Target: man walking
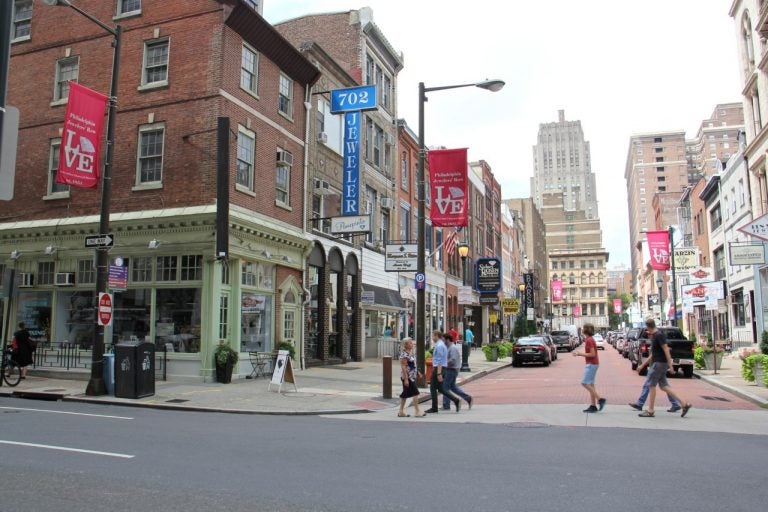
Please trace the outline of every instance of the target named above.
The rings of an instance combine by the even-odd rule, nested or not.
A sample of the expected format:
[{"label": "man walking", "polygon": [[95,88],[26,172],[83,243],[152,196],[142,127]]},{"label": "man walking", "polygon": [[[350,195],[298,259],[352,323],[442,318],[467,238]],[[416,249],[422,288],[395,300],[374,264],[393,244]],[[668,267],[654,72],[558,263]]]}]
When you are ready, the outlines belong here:
[{"label": "man walking", "polygon": [[583,326],[582,331],[586,337],[583,351],[574,351],[573,356],[585,357],[585,368],[582,382],[582,386],[589,392],[591,405],[582,412],[589,413],[595,413],[603,410],[606,403],[605,399],[600,397],[596,389],[595,384],[596,374],[599,367],[599,360],[596,343],[593,337],[594,333],[594,326],[588,323]]},{"label": "man walking", "polygon": [[[648,376],[647,375],[642,387],[640,395],[636,402],[632,402],[628,404],[632,408],[641,412],[650,392],[650,385]],[[673,413],[682,410],[682,404],[675,398],[670,395],[667,395],[671,405],[667,412]],[[637,369],[638,373],[642,373],[642,370],[650,364],[653,358],[648,357]]]},{"label": "man walking", "polygon": [[465,330],[464,337],[464,344],[466,347],[468,349],[473,346],[474,340],[474,334],[470,327],[468,325]]},{"label": "man walking", "polygon": [[[472,409],[473,398],[457,385],[457,379],[462,364],[460,352],[451,334],[444,334],[444,340],[447,346],[447,362],[446,375],[443,384],[444,390],[448,391],[462,398],[467,402],[469,409]],[[443,410],[450,410],[450,396],[443,394]]]},{"label": "man walking", "polygon": [[434,345],[432,360],[432,372],[430,380],[431,408],[425,411],[428,413],[438,413],[438,392],[448,396],[454,403],[457,414],[460,409],[460,400],[452,393],[444,388],[445,369],[446,369],[448,360],[447,353],[447,349],[442,339],[442,332],[435,330],[432,334],[432,338]]},{"label": "man walking", "polygon": [[666,373],[674,368],[668,344],[664,333],[657,330],[654,319],[650,318],[646,320],[646,326],[649,337],[651,340],[651,364],[649,368],[647,380],[650,387],[650,391],[647,409],[639,414],[640,417],[654,417],[655,413],[654,409],[657,385],[672,398],[676,399],[679,403],[683,403],[681,417],[685,417],[692,406],[691,404],[681,399],[671,388],[668,383]]}]

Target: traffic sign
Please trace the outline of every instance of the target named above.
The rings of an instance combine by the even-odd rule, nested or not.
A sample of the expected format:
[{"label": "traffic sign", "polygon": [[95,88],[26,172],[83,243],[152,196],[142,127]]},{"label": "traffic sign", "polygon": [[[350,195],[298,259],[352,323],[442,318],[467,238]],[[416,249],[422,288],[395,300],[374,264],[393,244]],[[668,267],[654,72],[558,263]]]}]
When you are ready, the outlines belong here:
[{"label": "traffic sign", "polygon": [[85,241],[85,248],[99,248],[101,247],[110,248],[114,246],[114,234],[100,234],[98,235],[90,235],[86,236]]},{"label": "traffic sign", "polygon": [[415,288],[418,290],[424,290],[425,288],[426,282],[426,278],[425,274],[421,272],[417,272],[415,275]]},{"label": "traffic sign", "polygon": [[113,314],[113,300],[111,294],[101,292],[99,293],[98,308],[98,325],[103,326],[108,326],[112,324]]}]

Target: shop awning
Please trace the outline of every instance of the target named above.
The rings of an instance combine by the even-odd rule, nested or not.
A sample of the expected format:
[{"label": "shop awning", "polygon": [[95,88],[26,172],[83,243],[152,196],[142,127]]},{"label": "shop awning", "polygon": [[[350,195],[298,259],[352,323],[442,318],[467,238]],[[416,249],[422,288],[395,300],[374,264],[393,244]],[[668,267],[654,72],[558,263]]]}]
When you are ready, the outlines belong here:
[{"label": "shop awning", "polygon": [[373,306],[375,305],[401,309],[404,307],[402,298],[397,290],[393,290],[372,285],[364,284],[362,288],[364,292],[373,292],[373,304],[369,303],[363,303],[363,306]]}]

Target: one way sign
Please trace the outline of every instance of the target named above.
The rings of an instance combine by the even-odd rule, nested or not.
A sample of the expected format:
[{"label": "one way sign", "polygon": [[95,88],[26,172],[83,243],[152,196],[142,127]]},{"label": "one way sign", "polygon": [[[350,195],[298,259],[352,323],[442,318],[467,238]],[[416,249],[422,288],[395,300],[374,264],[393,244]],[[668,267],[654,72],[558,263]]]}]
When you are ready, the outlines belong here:
[{"label": "one way sign", "polygon": [[737,230],[749,235],[764,240],[768,240],[768,214],[766,214],[753,221],[752,221],[741,227]]},{"label": "one way sign", "polygon": [[100,234],[98,235],[94,235],[86,236],[85,241],[85,248],[99,248],[104,247],[109,248],[113,247],[114,243],[114,234]]}]

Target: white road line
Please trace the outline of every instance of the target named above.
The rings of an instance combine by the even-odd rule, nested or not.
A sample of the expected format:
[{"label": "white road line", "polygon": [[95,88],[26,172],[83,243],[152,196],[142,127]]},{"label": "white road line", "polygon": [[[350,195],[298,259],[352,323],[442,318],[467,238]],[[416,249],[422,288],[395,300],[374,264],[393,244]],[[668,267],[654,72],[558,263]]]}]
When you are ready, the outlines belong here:
[{"label": "white road line", "polygon": [[116,416],[81,413],[65,411],[47,410],[30,408],[10,407],[0,406],[0,409],[9,410],[17,410],[24,411],[41,412],[59,414],[93,417],[101,418],[110,419],[133,420],[133,417],[128,417]]},{"label": "white road line", "polygon": [[63,451],[111,457],[131,459],[135,457],[134,455],[123,454],[119,453],[106,452],[73,448],[51,445],[47,445],[32,443],[17,442],[0,440],[0,444],[14,445],[17,446],[38,448]]}]

